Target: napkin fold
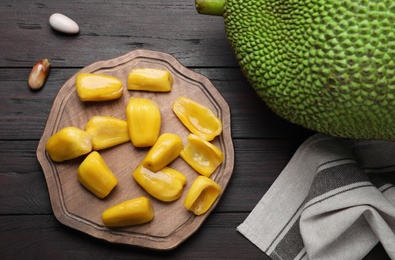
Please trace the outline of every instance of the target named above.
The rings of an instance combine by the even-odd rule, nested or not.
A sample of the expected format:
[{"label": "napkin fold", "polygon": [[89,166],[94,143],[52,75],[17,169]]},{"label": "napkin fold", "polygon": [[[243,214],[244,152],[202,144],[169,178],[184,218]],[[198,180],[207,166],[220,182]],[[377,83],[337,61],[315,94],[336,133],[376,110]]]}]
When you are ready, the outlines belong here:
[{"label": "napkin fold", "polygon": [[343,260],[361,259],[380,241],[391,259],[395,258],[395,142],[377,141],[361,141],[337,138],[321,134],[316,134],[305,141],[298,149],[287,165],[244,222],[237,227],[238,231],[274,260],[308,259]]}]

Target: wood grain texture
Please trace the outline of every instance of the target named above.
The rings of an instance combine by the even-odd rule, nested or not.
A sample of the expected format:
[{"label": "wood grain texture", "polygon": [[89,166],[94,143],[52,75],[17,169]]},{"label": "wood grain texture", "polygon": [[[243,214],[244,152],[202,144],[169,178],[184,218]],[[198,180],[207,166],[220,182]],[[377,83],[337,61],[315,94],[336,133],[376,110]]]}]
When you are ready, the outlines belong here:
[{"label": "wood grain texture", "polygon": [[[27,256],[34,258],[47,259],[168,259],[271,259],[264,256],[257,248],[235,231],[235,226],[245,218],[248,214],[242,213],[236,214],[212,214],[206,221],[207,230],[199,230],[191,237],[174,250],[166,251],[156,251],[117,244],[109,244],[105,241],[93,238],[85,234],[60,224],[53,216],[49,215],[22,217],[20,219],[21,223],[16,222],[12,217],[6,216],[0,217],[0,220],[6,225],[14,228],[4,230],[0,239],[0,244],[7,247],[2,248],[2,255],[3,259],[22,259]],[[235,255],[243,256],[241,258],[235,257]],[[235,239],[238,240],[237,244],[234,243]],[[195,248],[200,250],[189,250]],[[220,233],[221,239],[218,238]]]},{"label": "wood grain texture", "polygon": [[[81,68],[52,68],[45,84],[42,90],[37,92],[29,91],[26,80],[30,72],[30,69],[18,69],[14,68],[0,70],[0,77],[2,84],[2,88],[0,88],[0,120],[9,124],[3,124],[0,130],[0,134],[3,139],[27,139],[36,140],[40,138],[43,132],[46,120],[55,97],[62,85],[77,72]],[[220,92],[230,106],[232,121],[232,134],[234,138],[306,138],[313,133],[313,132],[288,122],[277,116],[262,102],[243,76],[239,68],[188,68],[190,69],[210,79],[210,80]],[[14,131],[16,127],[19,131]]]},{"label": "wood grain texture", "polygon": [[[303,139],[266,140],[242,139],[237,139],[234,141],[235,157],[235,166],[231,180],[227,188],[229,191],[225,192],[221,201],[214,210],[221,212],[250,212],[287,163],[289,159],[303,140]],[[6,142],[0,142],[1,148],[16,156],[6,156],[5,151],[0,157],[0,161],[3,166],[0,176],[0,182],[4,188],[0,190],[0,214],[51,214],[52,210],[49,201],[48,190],[42,170],[35,156],[38,141],[23,142],[24,145],[20,145],[21,141],[8,141]]]},{"label": "wood grain texture", "polygon": [[[259,99],[242,74],[226,37],[223,18],[200,15],[195,11],[194,1],[164,0],[103,1],[87,0],[55,1],[1,0],[0,5],[0,30],[2,34],[0,40],[0,166],[0,259],[215,259],[270,259],[236,231],[236,227],[242,222],[267,190],[290,159],[297,148],[312,132],[284,121],[278,117]],[[235,153],[235,165],[232,178],[220,202],[199,230],[174,250],[162,252],[111,243],[97,239],[61,224],[53,214],[47,186],[43,172],[36,158],[35,152],[43,132],[52,103],[61,86],[79,70],[95,61],[112,59],[138,48],[161,51],[171,54],[188,68],[209,78],[228,103],[231,111],[231,124]],[[36,93],[27,88],[27,78],[34,63],[44,58],[51,59],[52,68],[44,88]],[[48,24],[49,15],[56,12],[61,12],[75,20],[80,25],[81,31],[77,36],[64,35],[53,31]],[[363,260],[389,259],[382,247],[378,244]]]},{"label": "wood grain texture", "polygon": [[[105,61],[96,62],[83,68],[77,73],[90,73],[110,75],[122,81],[124,87],[122,96],[116,100],[97,102],[81,102],[76,90],[76,75],[67,80],[56,96],[37,150],[37,157],[42,166],[49,190],[52,207],[56,217],[61,223],[96,237],[112,242],[120,243],[161,250],[173,249],[195,232],[201,225],[218,203],[223,192],[206,213],[198,216],[185,209],[183,203],[188,189],[199,174],[179,157],[168,166],[184,174],[187,180],[182,197],[172,203],[164,203],[150,196],[132,179],[131,174],[143,160],[150,147],[144,148],[134,147],[130,141],[99,152],[118,179],[118,186],[104,199],[100,200],[85,189],[79,184],[76,174],[84,156],[76,159],[58,163],[53,162],[46,152],[45,146],[49,138],[57,132],[66,127],[72,126],[82,129],[93,116],[109,116],[126,120],[125,110],[130,98],[147,98],[157,104],[160,110],[161,118],[161,125],[160,134],[171,133],[178,135],[186,146],[189,131],[172,111],[172,105],[178,97],[185,96],[210,109],[222,122],[222,133],[211,142],[224,153],[224,159],[210,178],[220,185],[224,193],[233,173],[234,163],[234,150],[231,132],[231,123],[229,106],[213,84],[205,77],[182,66],[174,57],[162,52],[143,50],[139,49],[116,58]],[[120,203],[141,196],[149,197],[154,211],[154,219],[146,224],[114,229],[106,227],[101,220],[101,214],[108,208]],[[131,70],[138,68],[148,68],[163,69],[169,71],[173,79],[171,92],[160,93],[143,91],[131,91],[126,88],[128,76]]]},{"label": "wood grain texture", "polygon": [[[125,1],[117,0],[106,3],[94,1],[73,0],[65,2],[58,2],[42,1],[38,3],[32,3],[25,1],[3,0],[0,5],[0,15],[5,18],[0,20],[0,28],[7,31],[8,37],[0,38],[0,43],[3,48],[18,50],[14,52],[9,51],[0,53],[0,66],[33,66],[32,61],[39,60],[43,57],[50,59],[55,67],[83,67],[98,60],[108,60],[138,48],[161,51],[166,52],[174,56],[187,66],[236,66],[236,61],[228,43],[225,39],[224,23],[222,17],[201,16],[195,10],[194,1],[179,1],[171,0],[164,2],[160,0],[149,0]],[[63,35],[52,30],[48,23],[49,16],[57,11],[69,16],[80,25],[80,32],[77,36]]]},{"label": "wood grain texture", "polygon": [[[199,229],[196,233],[174,250],[166,251],[158,251],[116,244],[108,244],[108,242],[93,238],[85,234],[60,224],[52,215],[43,215],[21,216],[17,218],[13,216],[0,216],[0,220],[7,229],[3,228],[1,232],[0,240],[2,259],[26,259],[27,255],[31,259],[156,259],[197,259],[216,259],[220,260],[237,259],[256,260],[254,259],[271,260],[267,257],[260,250],[238,233],[234,228],[247,217],[247,213],[223,214],[213,213],[206,221],[204,229]],[[385,260],[389,259],[383,252],[383,247],[379,244],[363,259],[368,260]]]}]

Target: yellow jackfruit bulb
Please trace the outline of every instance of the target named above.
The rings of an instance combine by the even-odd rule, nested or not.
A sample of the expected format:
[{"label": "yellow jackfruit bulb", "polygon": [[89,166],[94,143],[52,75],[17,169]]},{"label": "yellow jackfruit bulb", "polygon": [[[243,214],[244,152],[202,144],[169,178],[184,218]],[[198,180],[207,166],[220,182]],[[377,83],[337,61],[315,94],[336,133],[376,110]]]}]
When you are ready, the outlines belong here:
[{"label": "yellow jackfruit bulb", "polygon": [[76,78],[76,85],[77,93],[81,101],[99,101],[112,100],[117,99],[121,97],[123,92],[123,86],[122,81],[115,77],[108,75],[103,74],[85,73],[79,73]]},{"label": "yellow jackfruit bulb", "polygon": [[172,110],[180,120],[189,130],[191,132],[207,141],[211,141],[218,135],[222,132],[222,122],[210,109],[195,101],[189,98],[184,96],[179,96],[175,101],[172,106]]},{"label": "yellow jackfruit bulb", "polygon": [[132,175],[136,182],[148,193],[157,199],[166,202],[174,201],[180,198],[185,184],[187,180],[185,176],[181,173],[169,167],[166,167],[157,172],[153,172],[146,168],[141,165],[134,171],[133,171]]},{"label": "yellow jackfruit bulb", "polygon": [[155,172],[163,168],[176,159],[179,155],[183,147],[182,139],[178,135],[170,133],[165,133],[160,135],[153,147],[149,150],[146,156],[142,161],[142,165],[148,169]]},{"label": "yellow jackfruit bulb", "polygon": [[128,125],[129,134],[132,144],[136,147],[146,147],[153,146],[157,140],[159,136],[161,125],[161,114],[158,105],[153,101],[147,98],[139,98],[131,97],[127,105],[126,110],[126,117]]},{"label": "yellow jackfruit bulb", "polygon": [[115,187],[118,183],[117,179],[101,155],[98,152],[94,151],[88,155],[80,165],[78,169],[78,180],[85,188],[91,192],[96,196],[101,199],[107,197],[109,194]]},{"label": "yellow jackfruit bulb", "polygon": [[100,150],[108,148],[116,145],[121,144],[130,140],[127,122],[124,120],[113,117],[107,116],[93,116],[88,122],[85,127],[86,132],[92,137],[93,150]]},{"label": "yellow jackfruit bulb", "polygon": [[224,160],[224,155],[221,149],[213,144],[191,133],[188,137],[188,142],[184,148],[180,153],[181,158],[182,158],[193,168],[200,174],[209,177]]},{"label": "yellow jackfruit bulb", "polygon": [[184,200],[184,206],[189,210],[193,212],[197,215],[205,214],[212,206],[221,193],[222,191],[221,186],[214,181],[207,177],[203,176],[198,176],[194,181],[191,186]]},{"label": "yellow jackfruit bulb", "polygon": [[88,153],[92,151],[92,139],[90,135],[85,131],[76,127],[65,127],[50,137],[46,143],[46,150],[52,160],[56,162],[60,162],[76,158],[80,156]]},{"label": "yellow jackfruit bulb", "polygon": [[128,90],[138,90],[156,92],[168,92],[172,90],[173,79],[171,73],[167,70],[151,68],[137,68],[130,71],[128,75]]},{"label": "yellow jackfruit bulb", "polygon": [[141,224],[146,223],[152,220],[154,216],[154,213],[152,205],[149,199],[145,197],[140,197],[122,202],[107,209],[102,213],[102,220],[105,225],[111,227],[121,227]]}]

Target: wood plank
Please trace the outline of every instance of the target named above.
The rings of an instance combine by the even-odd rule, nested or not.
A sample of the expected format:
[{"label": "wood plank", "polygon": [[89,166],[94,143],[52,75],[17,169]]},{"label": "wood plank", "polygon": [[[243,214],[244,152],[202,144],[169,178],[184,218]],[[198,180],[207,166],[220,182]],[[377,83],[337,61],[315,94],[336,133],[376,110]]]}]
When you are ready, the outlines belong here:
[{"label": "wood plank", "polygon": [[0,183],[2,187],[0,194],[0,202],[1,204],[0,215],[15,214],[15,215],[20,214],[24,215],[27,214],[52,214],[52,210],[49,199],[48,189],[42,172],[36,172],[24,173],[6,172],[8,173],[0,173]]},{"label": "wood plank", "polygon": [[[236,228],[247,216],[246,212],[237,214],[212,214],[203,225],[207,228],[199,230],[178,247],[170,251],[159,251],[147,250],[131,246],[113,244],[93,238],[87,235],[71,229],[62,225],[51,215],[15,216],[0,216],[0,222],[5,228],[1,229],[0,244],[2,259],[46,259],[127,259],[241,259],[254,259],[271,260],[266,255],[235,230]],[[363,260],[389,259],[381,245],[379,243]]]},{"label": "wood plank", "polygon": [[[246,216],[246,214],[212,214],[205,224],[208,227],[204,230],[199,230],[178,247],[170,251],[159,251],[147,250],[131,246],[113,244],[97,239],[91,237],[66,227],[61,224],[51,215],[27,216],[0,216],[0,220],[3,226],[10,228],[1,229],[0,244],[2,259],[25,259],[27,256],[30,259],[99,259],[114,258],[119,259],[123,258],[132,259],[177,259],[231,259],[235,256],[243,256],[243,259],[269,259],[256,247],[236,231],[236,227]],[[189,250],[193,248],[199,248],[202,250]],[[219,241],[218,237],[224,238]]]},{"label": "wood plank", "polygon": [[[283,169],[303,139],[287,140],[269,140],[239,139],[234,142],[236,158],[235,156],[235,168],[230,182],[220,202],[215,210],[218,212],[246,212],[251,211]],[[0,182],[3,186],[0,190],[0,214],[47,214],[52,213],[49,200],[48,189],[40,166],[35,156],[35,152],[37,145],[37,141],[0,141],[0,145],[3,149],[0,152],[0,163],[2,167],[0,171]]]},{"label": "wood plank", "polygon": [[[41,137],[54,98],[61,87],[68,79],[78,72],[79,68],[64,69],[52,68],[46,83],[41,91],[35,92],[30,91],[27,86],[27,79],[31,69],[4,69],[0,70],[0,121],[5,122],[0,129],[0,139],[7,140],[23,139],[26,140],[35,140]],[[222,69],[190,68],[193,70],[209,78],[229,104],[231,112],[232,134],[233,138],[283,138],[306,137],[311,135],[312,131],[290,123],[279,117],[271,111],[257,95],[252,88],[243,77],[239,69],[235,68]]]},{"label": "wood plank", "polygon": [[[0,67],[30,67],[36,61],[46,58],[50,59],[55,67],[82,67],[97,60],[105,60],[114,58],[135,49],[147,49],[167,52],[173,55],[186,66],[237,66],[237,62],[226,38],[223,18],[197,14],[193,1],[187,1],[167,0],[165,5],[162,0],[138,0],[126,2],[121,0],[114,0],[108,3],[108,12],[103,12],[103,4],[98,5],[95,0],[73,0],[65,2],[51,2],[33,3],[26,1],[3,0],[0,4],[0,26],[7,37],[0,37],[0,45],[7,52],[0,52]],[[50,15],[56,12],[61,12],[76,21],[80,27],[80,33],[76,35],[64,35],[51,29],[48,22]]]}]

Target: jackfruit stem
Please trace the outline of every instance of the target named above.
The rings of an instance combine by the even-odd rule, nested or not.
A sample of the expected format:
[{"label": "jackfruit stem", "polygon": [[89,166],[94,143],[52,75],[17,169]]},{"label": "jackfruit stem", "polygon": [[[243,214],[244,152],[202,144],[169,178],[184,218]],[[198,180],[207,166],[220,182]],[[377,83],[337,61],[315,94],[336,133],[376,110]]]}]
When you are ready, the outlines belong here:
[{"label": "jackfruit stem", "polygon": [[224,12],[224,5],[226,0],[195,0],[195,5],[196,9],[199,14],[212,15],[219,16],[223,16]]}]

